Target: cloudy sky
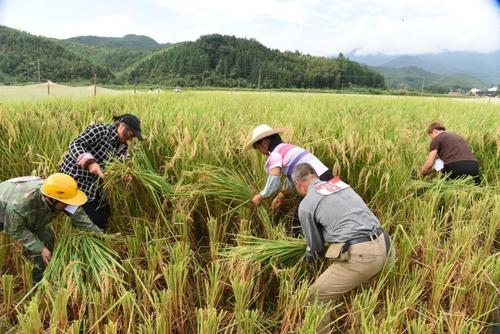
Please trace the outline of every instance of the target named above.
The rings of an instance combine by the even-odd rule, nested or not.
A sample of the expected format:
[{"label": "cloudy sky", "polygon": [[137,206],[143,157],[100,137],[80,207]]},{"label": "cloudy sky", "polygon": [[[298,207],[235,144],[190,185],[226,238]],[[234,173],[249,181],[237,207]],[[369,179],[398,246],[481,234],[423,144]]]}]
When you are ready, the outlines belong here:
[{"label": "cloudy sky", "polygon": [[316,55],[335,55],[339,52],[347,53],[356,50],[357,54],[385,53],[390,54],[414,54],[436,52],[443,50],[488,52],[500,49],[500,0],[300,0],[136,0],[46,0],[0,0],[0,24],[23,30],[35,34],[59,38],[66,38],[79,35],[122,36],[128,33],[148,35],[160,42],[175,42],[195,39],[204,34],[217,33],[253,38],[270,47],[282,50],[295,50]]}]

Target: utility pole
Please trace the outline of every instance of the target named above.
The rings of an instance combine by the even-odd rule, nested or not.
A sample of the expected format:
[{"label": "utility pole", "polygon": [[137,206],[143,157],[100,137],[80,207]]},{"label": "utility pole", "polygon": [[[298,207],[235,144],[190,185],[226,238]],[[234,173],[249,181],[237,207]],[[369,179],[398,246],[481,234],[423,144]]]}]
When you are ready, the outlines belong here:
[{"label": "utility pole", "polygon": [[37,66],[38,78],[38,82],[39,82],[41,81],[40,76],[40,63],[38,58],[37,61]]},{"label": "utility pole", "polygon": [[421,78],[423,79],[422,82],[421,91],[421,95],[423,95],[423,93],[425,85],[425,77]]},{"label": "utility pole", "polygon": [[258,82],[258,86],[257,89],[260,89],[261,78],[262,66],[259,68]]},{"label": "utility pole", "polygon": [[96,96],[97,90],[96,82],[97,82],[96,70],[94,68],[94,97]]}]

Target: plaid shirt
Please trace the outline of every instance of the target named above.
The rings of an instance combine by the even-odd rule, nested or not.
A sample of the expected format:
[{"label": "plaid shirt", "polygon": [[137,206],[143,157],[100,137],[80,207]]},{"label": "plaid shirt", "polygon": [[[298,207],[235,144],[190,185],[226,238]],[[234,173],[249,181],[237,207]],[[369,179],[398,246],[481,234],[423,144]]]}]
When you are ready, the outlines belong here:
[{"label": "plaid shirt", "polygon": [[84,154],[91,154],[104,172],[105,163],[114,158],[125,158],[128,153],[128,147],[127,143],[120,143],[115,124],[91,124],[75,139],[71,142],[67,153],[60,168],[61,172],[70,175],[75,178],[79,187],[88,197],[89,201],[102,198],[103,194],[102,186],[100,186],[98,177],[77,164],[77,160]]}]

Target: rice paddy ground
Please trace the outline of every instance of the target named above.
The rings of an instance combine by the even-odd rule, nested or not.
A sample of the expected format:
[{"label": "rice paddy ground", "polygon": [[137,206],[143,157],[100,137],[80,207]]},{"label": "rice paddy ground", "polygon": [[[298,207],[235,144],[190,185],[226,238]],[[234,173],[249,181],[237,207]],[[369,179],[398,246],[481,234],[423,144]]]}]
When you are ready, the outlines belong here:
[{"label": "rice paddy ground", "polygon": [[[113,211],[110,235],[87,240],[61,218],[52,224],[58,235],[55,261],[42,285],[33,290],[30,275],[31,265],[22,255],[23,247],[6,235],[0,233],[0,333],[312,333],[323,312],[332,312],[334,333],[488,333],[493,323],[499,322],[500,279],[499,234],[500,105],[491,103],[464,103],[460,100],[441,98],[353,96],[328,94],[185,91],[180,94],[169,93],[71,99],[51,98],[0,103],[0,181],[22,175],[47,175],[56,171],[70,141],[92,122],[111,122],[111,116],[131,112],[141,117],[146,141],[131,143],[129,160],[113,162],[105,172],[105,186]],[[311,269],[301,263],[256,263],[248,258],[226,256],[234,246],[244,246],[251,236],[286,242],[296,198],[291,199],[277,212],[270,211],[268,203],[254,209],[249,200],[265,184],[264,156],[241,150],[253,127],[261,123],[290,128],[283,139],[309,149],[364,198],[393,239],[398,261],[385,269],[372,285],[346,294],[344,299],[332,305],[307,304],[307,289],[326,263]],[[465,136],[479,161],[483,183],[478,188],[467,182],[450,182],[437,177],[413,181],[411,176],[425,160],[430,140],[424,132],[428,124],[436,119],[444,123],[449,131]],[[105,255],[93,257],[86,253],[97,249]]]}]

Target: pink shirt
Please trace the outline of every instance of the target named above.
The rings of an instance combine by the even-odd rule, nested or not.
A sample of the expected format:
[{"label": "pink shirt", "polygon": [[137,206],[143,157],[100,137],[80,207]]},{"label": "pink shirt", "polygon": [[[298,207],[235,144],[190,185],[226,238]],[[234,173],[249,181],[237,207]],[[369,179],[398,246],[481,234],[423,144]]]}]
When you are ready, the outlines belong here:
[{"label": "pink shirt", "polygon": [[[293,144],[281,143],[271,152],[265,164],[264,168],[267,174],[269,174],[270,169],[277,167],[281,167],[281,174],[285,176],[292,174],[287,172],[290,165],[294,164],[296,166],[301,163],[309,163],[318,175],[319,176],[329,169],[317,158],[312,154]],[[295,162],[298,157],[299,159]]]}]

